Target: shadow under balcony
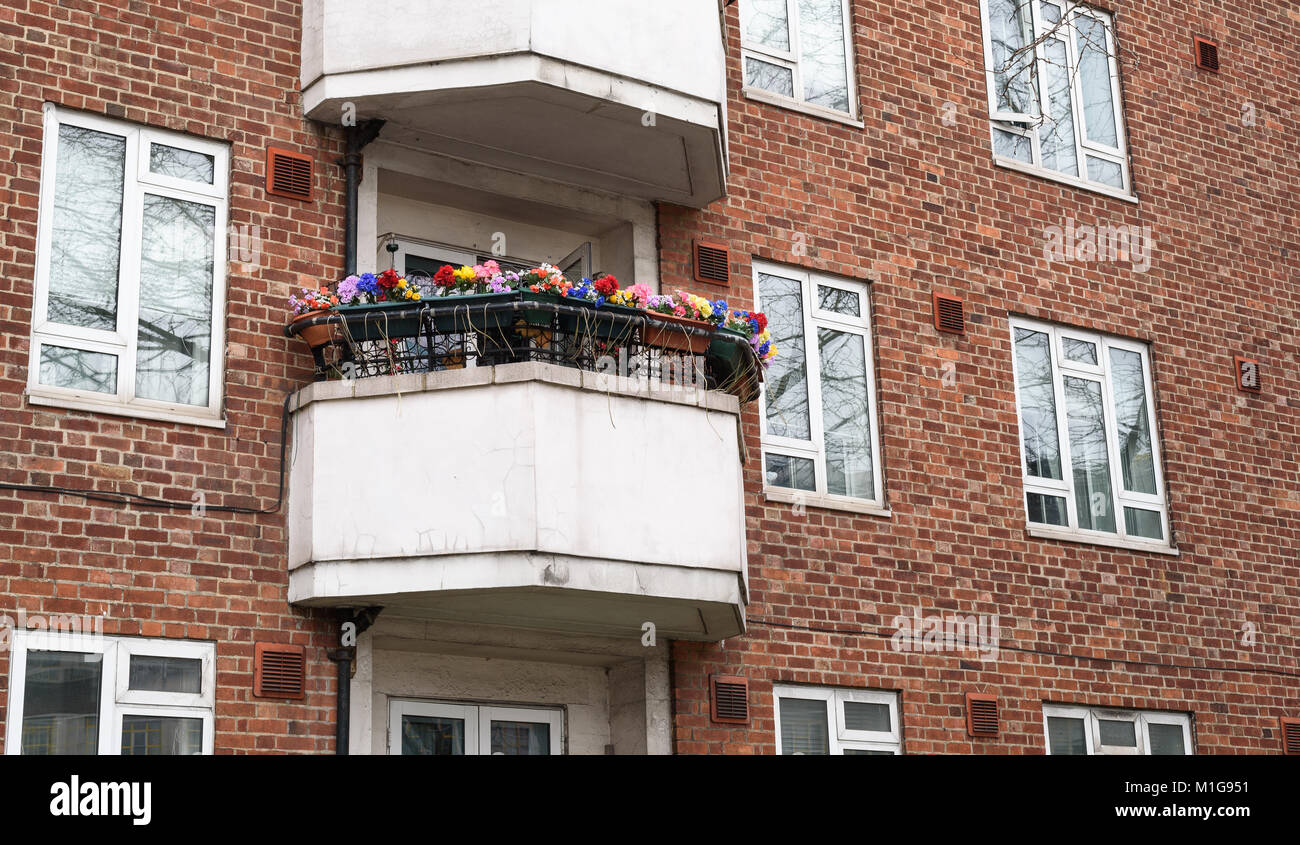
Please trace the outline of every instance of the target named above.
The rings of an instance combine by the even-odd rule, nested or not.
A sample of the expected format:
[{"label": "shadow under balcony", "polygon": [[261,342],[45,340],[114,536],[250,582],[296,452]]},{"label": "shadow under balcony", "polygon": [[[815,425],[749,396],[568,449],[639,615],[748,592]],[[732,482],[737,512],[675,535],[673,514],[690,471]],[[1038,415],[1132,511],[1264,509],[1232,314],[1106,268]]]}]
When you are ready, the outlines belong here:
[{"label": "shadow under balcony", "polygon": [[318,381],[302,389],[291,402],[293,452],[289,470],[290,600],[304,606],[383,606],[399,616],[638,638],[649,621],[661,637],[715,641],[743,633],[747,585],[739,412],[756,394],[762,370],[747,340],[710,329],[690,329],[670,348],[655,346],[646,315],[511,294],[344,309],[293,324],[286,333],[299,334],[308,323],[329,331],[329,341],[316,349]]},{"label": "shadow under balcony", "polygon": [[716,3],[706,0],[660,0],[654,3],[618,3],[583,0],[433,0],[423,3],[381,3],[370,0],[308,0],[304,3],[301,80],[305,115],[329,125],[383,118],[383,139],[411,148],[632,197],[701,207],[724,195],[726,186],[724,49]]}]

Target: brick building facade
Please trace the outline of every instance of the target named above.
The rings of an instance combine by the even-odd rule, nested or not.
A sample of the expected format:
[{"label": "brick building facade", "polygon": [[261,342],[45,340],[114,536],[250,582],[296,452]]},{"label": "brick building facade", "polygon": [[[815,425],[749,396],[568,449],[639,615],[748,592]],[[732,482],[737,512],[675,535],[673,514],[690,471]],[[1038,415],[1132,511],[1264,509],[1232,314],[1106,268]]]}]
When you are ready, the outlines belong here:
[{"label": "brick building facade", "polygon": [[[776,700],[803,690],[891,706],[887,733],[840,727],[840,739],[907,753],[1045,753],[1045,705],[1101,714],[1181,714],[1195,753],[1278,753],[1283,719],[1300,717],[1295,618],[1300,610],[1300,432],[1296,186],[1300,184],[1300,14],[1282,3],[1106,3],[1120,98],[1115,143],[1077,146],[1103,174],[1114,161],[1119,186],[1085,185],[993,159],[983,19],[979,0],[946,5],[849,3],[844,108],[820,104],[744,70],[750,60],[814,77],[828,66],[759,35],[738,4],[722,4],[720,125],[697,119],[710,94],[644,73],[654,104],[608,101],[606,118],[682,134],[691,187],[579,163],[609,150],[523,154],[538,137],[487,152],[486,135],[427,141],[420,132],[449,119],[491,123],[490,98],[384,100],[386,64],[337,59],[341,11],[329,3],[9,2],[0,12],[0,200],[9,224],[0,236],[0,433],[0,612],[33,616],[103,616],[105,637],[213,643],[215,696],[207,739],[215,753],[334,751],[338,608],[386,606],[373,633],[361,635],[352,690],[353,746],[383,752],[388,700],[432,700],[486,713],[491,702],[559,710],[568,752],[774,753],[793,744],[794,721],[782,733]],[[286,297],[344,271],[346,113],[354,101],[364,117],[388,120],[361,167],[359,242],[357,271],[384,269],[387,243],[399,244],[409,273],[421,237],[472,263],[500,230],[521,246],[503,254],[555,262],[587,236],[586,267],[771,312],[758,293],[757,270],[846,285],[865,296],[873,496],[802,496],[765,462],[765,404],[742,405],[744,631],[679,635],[644,659],[617,604],[580,604],[529,617],[514,604],[419,604],[426,587],[297,593],[289,573],[322,566],[322,554],[294,556],[289,533],[303,528],[291,508],[297,479],[282,485],[281,426],[292,393],[291,438],[302,438],[305,407],[340,408],[346,396],[296,393],[311,381],[313,361],[300,339],[284,335]],[[228,215],[229,239],[257,238],[256,260],[225,262],[217,424],[41,400],[32,364],[41,357],[38,226],[51,125],[83,115],[176,134],[225,145],[229,176],[211,207]],[[1146,348],[1160,542],[1121,542],[1029,528],[1012,318]],[[896,619],[941,614],[998,619],[997,652],[899,650]],[[254,695],[254,643],[304,646],[303,699]],[[1054,239],[1077,245],[1086,226],[1149,234],[1149,257],[1048,252]],[[304,153],[314,162],[309,199],[268,193],[267,146]],[[714,675],[747,680],[744,720],[718,722],[709,697]],[[729,249],[728,283],[697,282],[693,244],[704,240]],[[996,696],[1001,723],[995,736],[968,735],[966,693]],[[4,751],[15,754],[12,652],[0,652]],[[964,301],[964,333],[936,330],[934,293]],[[518,676],[542,678],[531,691],[482,675],[488,660],[517,660]],[[1193,35],[1218,42],[1218,71],[1196,67]],[[1259,362],[1261,390],[1240,390],[1234,356]],[[169,500],[169,507],[90,499],[68,490]],[[669,618],[677,607],[662,598],[635,618]],[[524,82],[506,80],[524,104],[546,101]],[[404,432],[446,423],[438,415],[403,419]],[[1061,41],[1075,67],[1088,59],[1085,43]],[[1107,487],[1111,520],[1133,502]],[[535,598],[550,581],[496,589]],[[501,2],[475,13],[509,15],[529,2]],[[805,20],[806,45],[836,28]],[[786,4],[787,28],[817,6]],[[619,40],[594,11],[591,36]],[[724,163],[701,172],[711,138]],[[664,41],[701,37],[664,24]],[[729,600],[695,598],[704,617]],[[604,58],[560,57],[587,71]],[[288,462],[309,462],[296,440]],[[534,10],[534,46],[546,36]]]}]

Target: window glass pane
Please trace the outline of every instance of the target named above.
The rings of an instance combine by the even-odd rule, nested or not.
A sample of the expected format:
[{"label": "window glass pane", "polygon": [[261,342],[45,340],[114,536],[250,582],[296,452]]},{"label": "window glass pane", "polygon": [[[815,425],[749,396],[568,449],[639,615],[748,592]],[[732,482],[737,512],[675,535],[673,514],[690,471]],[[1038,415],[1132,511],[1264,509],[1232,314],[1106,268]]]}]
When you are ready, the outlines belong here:
[{"label": "window glass pane", "polygon": [[1060,8],[1053,3],[1044,2],[1040,4],[1040,13],[1046,22],[1055,24],[1060,22],[1061,18],[1061,13]]},{"label": "window glass pane", "polygon": [[1123,187],[1122,167],[1117,163],[1087,155],[1088,178],[1093,181],[1118,188]]},{"label": "window glass pane", "polygon": [[156,143],[150,143],[150,172],[158,174],[213,185],[215,165],[215,160],[213,156],[193,151]]},{"label": "window glass pane", "polygon": [[1032,146],[1029,138],[1018,134],[994,128],[993,132],[994,148],[995,154],[999,156],[1012,159],[1026,163],[1032,163]]},{"label": "window glass pane", "polygon": [[123,137],[62,124],[59,131],[50,256],[48,319],[62,324],[108,331],[116,330],[126,141]]},{"label": "window glass pane", "polygon": [[802,300],[802,284],[797,281],[760,272],[759,285],[762,310],[766,314],[773,344],[781,352],[772,362],[766,377],[765,401],[768,435],[807,440],[811,439]]},{"label": "window glass pane", "polygon": [[1072,176],[1078,176],[1077,151],[1070,89],[1071,85],[1066,42],[1053,38],[1047,40],[1043,46],[1046,64],[1044,71],[1047,100],[1047,113],[1040,130],[1043,167]]},{"label": "window glass pane", "polygon": [[201,671],[202,663],[200,659],[153,656],[149,655],[131,655],[129,667],[129,688],[133,690],[180,693],[201,694]]},{"label": "window glass pane", "polygon": [[1054,479],[1063,479],[1058,431],[1049,335],[1042,332],[1016,328],[1016,340],[1017,380],[1019,391],[1022,436],[1024,445],[1027,472],[1031,476]]},{"label": "window glass pane", "polygon": [[1115,533],[1116,525],[1100,383],[1090,380],[1067,376],[1064,382],[1068,429],[1079,528]]},{"label": "window glass pane", "polygon": [[98,752],[99,707],[103,662],[103,655],[65,652],[29,651],[26,658],[22,734],[22,753],[52,755],[92,755]]},{"label": "window glass pane", "polygon": [[790,51],[790,44],[787,0],[746,0],[741,4],[743,37],[746,42],[759,44],[775,50]]},{"label": "window glass pane", "polygon": [[1028,522],[1060,526],[1068,526],[1065,497],[1051,496],[1032,492],[1027,494]]},{"label": "window glass pane", "polygon": [[856,749],[845,749],[842,753],[846,756],[856,755],[863,756],[895,756],[891,752],[878,750]]},{"label": "window glass pane", "polygon": [[1098,358],[1096,345],[1089,342],[1068,338],[1063,338],[1063,352],[1066,360],[1094,366],[1098,364]]},{"label": "window glass pane", "polygon": [[533,756],[550,754],[550,726],[546,723],[539,723],[492,720],[490,728],[491,738],[491,754],[509,756]]},{"label": "window glass pane", "polygon": [[1142,356],[1134,351],[1112,348],[1109,355],[1120,459],[1124,490],[1154,495],[1157,491],[1153,447]]},{"label": "window glass pane", "polygon": [[829,737],[826,702],[821,700],[810,700],[781,697],[780,702],[780,726],[782,754],[829,755]]},{"label": "window glass pane", "polygon": [[1135,723],[1131,721],[1100,719],[1099,724],[1100,744],[1104,746],[1133,747],[1137,746]]},{"label": "window glass pane", "polygon": [[1115,123],[1113,93],[1106,25],[1089,15],[1080,14],[1075,17],[1075,28],[1079,58],[1079,77],[1084,109],[1087,138],[1096,143],[1118,148],[1117,128]]},{"label": "window glass pane", "polygon": [[1084,720],[1075,718],[1047,717],[1050,752],[1053,755],[1087,755]]},{"label": "window glass pane", "polygon": [[874,499],[874,487],[868,389],[864,338],[860,335],[827,329],[818,329],[821,366],[821,397],[826,455],[828,493],[867,499]]},{"label": "window glass pane", "polygon": [[1184,744],[1184,732],[1182,726],[1179,725],[1148,723],[1149,753],[1153,755],[1186,755],[1186,750]]},{"label": "window glass pane", "polygon": [[1159,540],[1164,539],[1162,517],[1159,512],[1128,507],[1124,507],[1125,530],[1128,535]]},{"label": "window glass pane", "polygon": [[463,719],[410,715],[402,715],[401,720],[401,746],[403,755],[461,756],[465,754],[464,741],[464,723]]},{"label": "window glass pane", "polygon": [[819,285],[817,289],[819,302],[818,307],[822,310],[856,317],[861,316],[860,307],[860,298],[857,293],[837,288]]},{"label": "window glass pane", "polygon": [[768,453],[766,457],[766,481],[769,486],[811,491],[815,491],[815,465],[813,459],[794,457]]},{"label": "window glass pane", "polygon": [[849,701],[843,703],[846,730],[888,732],[892,730],[891,724],[890,707],[885,704]]},{"label": "window glass pane", "polygon": [[798,0],[798,16],[801,78],[803,83],[805,101],[847,113],[850,109],[847,78],[843,0]]},{"label": "window glass pane", "polygon": [[190,718],[132,715],[124,715],[122,723],[121,755],[190,755],[201,754],[203,749],[203,720],[199,718]]},{"label": "window glass pane", "polygon": [[138,397],[187,405],[208,405],[214,265],[215,208],[209,205],[147,194],[144,203],[139,339],[135,392]]},{"label": "window glass pane", "polygon": [[117,356],[109,354],[48,345],[41,345],[39,384],[77,390],[113,394],[117,393]]},{"label": "window glass pane", "polygon": [[746,77],[745,84],[750,87],[758,88],[789,97],[794,97],[793,72],[790,68],[762,61],[751,57],[746,57],[745,62]]},{"label": "window glass pane", "polygon": [[987,0],[993,63],[994,85],[993,101],[997,111],[1028,115],[1037,114],[1037,100],[1034,55],[1031,46],[1033,28],[1028,5],[1021,0]]}]

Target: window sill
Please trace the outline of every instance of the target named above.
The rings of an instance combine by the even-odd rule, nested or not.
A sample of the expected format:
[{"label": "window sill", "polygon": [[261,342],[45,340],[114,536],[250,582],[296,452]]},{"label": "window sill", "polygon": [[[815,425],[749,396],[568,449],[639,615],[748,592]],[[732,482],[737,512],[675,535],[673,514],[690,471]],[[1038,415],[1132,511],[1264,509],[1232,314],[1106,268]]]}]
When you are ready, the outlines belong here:
[{"label": "window sill", "polygon": [[124,417],[180,423],[220,429],[226,429],[226,421],[221,418],[195,415],[155,408],[151,408],[40,393],[27,390],[27,400],[30,405],[82,411]]},{"label": "window sill", "polygon": [[764,496],[766,501],[843,511],[886,518],[890,518],[892,514],[891,510],[873,502],[861,501],[809,492],[774,488],[764,488]]},{"label": "window sill", "polygon": [[1026,529],[1027,535],[1039,539],[1054,540],[1124,549],[1168,556],[1180,556],[1178,549],[1170,546],[1116,538],[1112,539],[1102,535],[1064,530],[1055,530],[1045,527],[1030,525]]},{"label": "window sill", "polygon": [[864,123],[847,114],[793,99],[758,88],[745,87],[742,92],[749,99],[797,112],[837,122],[860,129],[864,127]]},{"label": "window sill", "polygon": [[1134,204],[1139,204],[1139,199],[1135,194],[1127,193],[1122,190],[1087,182],[1019,161],[994,155],[993,160],[996,166],[1099,194]]}]

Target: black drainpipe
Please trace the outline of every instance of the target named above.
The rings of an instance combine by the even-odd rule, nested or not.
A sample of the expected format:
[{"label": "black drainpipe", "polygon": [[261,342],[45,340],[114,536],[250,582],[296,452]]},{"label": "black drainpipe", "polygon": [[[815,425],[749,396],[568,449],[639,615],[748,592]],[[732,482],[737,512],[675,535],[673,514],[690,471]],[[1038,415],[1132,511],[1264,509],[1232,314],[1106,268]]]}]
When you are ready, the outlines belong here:
[{"label": "black drainpipe", "polygon": [[349,752],[351,664],[355,658],[357,638],[372,625],[383,607],[371,607],[359,610],[343,609],[340,613],[340,648],[329,650],[328,657],[337,664],[338,674],[336,698],[337,715],[336,726],[336,755],[347,756]]},{"label": "black drainpipe", "polygon": [[357,219],[358,215],[357,198],[362,158],[360,151],[377,137],[385,122],[383,120],[371,119],[356,125],[345,127],[346,151],[341,163],[344,168],[346,181],[345,210],[345,261],[344,276],[355,274],[357,267]]}]

